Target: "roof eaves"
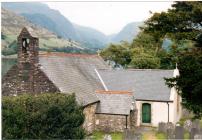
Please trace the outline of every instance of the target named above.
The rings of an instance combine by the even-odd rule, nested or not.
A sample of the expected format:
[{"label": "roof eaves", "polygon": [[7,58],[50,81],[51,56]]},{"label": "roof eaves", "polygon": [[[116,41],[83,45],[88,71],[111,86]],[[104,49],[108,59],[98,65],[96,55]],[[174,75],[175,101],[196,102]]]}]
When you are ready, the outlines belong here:
[{"label": "roof eaves", "polygon": [[108,91],[102,90],[96,90],[95,92],[99,94],[116,94],[129,95],[133,95],[133,92],[131,91],[122,91],[112,90]]},{"label": "roof eaves", "polygon": [[171,100],[154,100],[142,99],[134,99],[137,101],[142,101],[155,102],[174,102]]}]

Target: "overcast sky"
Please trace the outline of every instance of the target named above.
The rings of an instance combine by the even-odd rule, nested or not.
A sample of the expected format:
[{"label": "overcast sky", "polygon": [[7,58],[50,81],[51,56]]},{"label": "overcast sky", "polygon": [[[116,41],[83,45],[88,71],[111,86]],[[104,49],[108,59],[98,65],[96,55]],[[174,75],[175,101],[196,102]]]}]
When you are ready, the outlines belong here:
[{"label": "overcast sky", "polygon": [[107,35],[119,32],[125,25],[131,22],[139,21],[143,21],[150,17],[152,15],[148,12],[150,11],[155,12],[167,11],[166,10],[171,7],[172,2],[139,2],[135,1],[137,2],[46,2],[44,3],[48,4],[50,8],[59,10],[60,12],[72,22],[77,24],[94,28],[102,32]]}]

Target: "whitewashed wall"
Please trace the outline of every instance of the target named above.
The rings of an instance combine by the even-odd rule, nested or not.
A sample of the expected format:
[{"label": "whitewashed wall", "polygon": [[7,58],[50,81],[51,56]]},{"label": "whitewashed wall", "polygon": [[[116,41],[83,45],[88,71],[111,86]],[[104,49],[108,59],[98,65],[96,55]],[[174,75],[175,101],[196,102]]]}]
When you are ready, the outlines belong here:
[{"label": "whitewashed wall", "polygon": [[173,100],[173,105],[172,109],[173,115],[173,123],[176,123],[180,120],[182,112],[181,99],[181,98],[177,93],[176,89],[174,88],[172,88],[171,91],[171,95],[170,100]]},{"label": "whitewashed wall", "polygon": [[[138,110],[138,116],[137,125],[139,126],[141,125],[146,125],[153,126],[157,127],[159,122],[168,122],[168,104],[165,102],[157,102],[141,101],[136,101],[136,106]],[[145,123],[143,124],[142,121],[142,105],[143,103],[147,103],[151,104],[151,124],[145,124]],[[172,104],[174,103],[169,103],[169,110],[170,108],[169,119],[171,123],[173,120],[173,113],[170,111],[173,110],[173,106]]]},{"label": "whitewashed wall", "polygon": [[[151,101],[153,102],[147,101],[136,101],[136,106],[138,110],[138,116],[137,125],[144,125],[155,126],[157,127],[159,122],[168,122],[168,106],[167,102],[157,102]],[[181,99],[181,98],[177,93],[176,89],[175,88],[171,88],[170,95],[170,101],[174,101],[173,102],[169,102],[169,122],[171,122],[175,124],[180,120],[182,112]],[[147,103],[151,104],[151,124],[143,124],[142,121],[142,105],[143,103]],[[179,76],[179,70],[176,68],[173,73],[173,77]]]}]

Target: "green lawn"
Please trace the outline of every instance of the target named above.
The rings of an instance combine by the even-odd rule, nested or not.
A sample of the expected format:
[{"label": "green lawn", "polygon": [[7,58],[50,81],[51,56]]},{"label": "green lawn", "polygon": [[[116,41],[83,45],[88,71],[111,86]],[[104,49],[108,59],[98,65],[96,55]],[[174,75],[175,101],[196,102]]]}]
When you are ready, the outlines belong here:
[{"label": "green lawn", "polygon": [[123,133],[119,132],[116,132],[111,134],[112,138],[112,140],[122,140],[123,138]]},{"label": "green lawn", "polygon": [[166,139],[166,135],[163,133],[158,133],[155,131],[147,131],[149,132],[144,132],[143,135],[143,140],[152,140],[150,139],[155,140],[159,140]]},{"label": "green lawn", "polygon": [[184,139],[189,139],[190,137],[190,136],[189,132],[185,132],[184,135]]},{"label": "green lawn", "polygon": [[158,140],[162,139],[166,139],[166,135],[163,133],[156,133],[156,137]]},{"label": "green lawn", "polygon": [[[119,132],[112,132],[114,133],[110,133],[110,134],[112,138],[112,140],[122,140],[123,138],[123,133]],[[103,140],[105,133],[103,132],[97,131],[95,132],[94,132],[92,136],[93,136],[93,139],[98,140]]]}]

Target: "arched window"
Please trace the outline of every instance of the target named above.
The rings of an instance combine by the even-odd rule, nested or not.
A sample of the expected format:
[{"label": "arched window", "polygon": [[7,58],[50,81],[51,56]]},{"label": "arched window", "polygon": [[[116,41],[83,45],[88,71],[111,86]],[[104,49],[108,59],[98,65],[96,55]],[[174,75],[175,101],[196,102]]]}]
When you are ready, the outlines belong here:
[{"label": "arched window", "polygon": [[142,106],[142,123],[151,123],[151,104],[147,103],[143,103]]},{"label": "arched window", "polygon": [[23,38],[22,41],[22,49],[23,53],[28,53],[29,39],[27,38]]}]

